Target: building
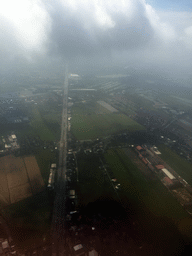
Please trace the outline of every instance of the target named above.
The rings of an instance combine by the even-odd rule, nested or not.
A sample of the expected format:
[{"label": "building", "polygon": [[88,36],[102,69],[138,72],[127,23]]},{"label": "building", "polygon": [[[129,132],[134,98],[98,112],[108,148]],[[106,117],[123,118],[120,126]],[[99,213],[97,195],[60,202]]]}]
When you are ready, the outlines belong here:
[{"label": "building", "polygon": [[161,170],[165,168],[163,165],[156,165],[157,170]]},{"label": "building", "polygon": [[148,163],[145,158],[142,158],[142,161],[145,162],[143,163],[147,165]]},{"label": "building", "polygon": [[156,146],[154,146],[149,149],[154,153],[158,155],[162,154],[161,153]]},{"label": "building", "polygon": [[52,163],[51,165],[51,169],[56,169],[56,163]]},{"label": "building", "polygon": [[71,199],[75,199],[76,198],[75,191],[76,190],[70,190],[69,193],[69,198]]},{"label": "building", "polygon": [[47,187],[51,189],[54,189],[54,185],[55,175],[55,169],[50,169],[50,173]]},{"label": "building", "polygon": [[135,148],[139,151],[142,151],[144,149],[140,146],[138,146]]},{"label": "building", "polygon": [[17,139],[16,135],[14,134],[11,135],[11,136],[13,140]]},{"label": "building", "polygon": [[70,74],[69,77],[70,80],[77,81],[81,78],[78,74]]},{"label": "building", "polygon": [[81,244],[78,244],[74,246],[73,249],[73,255],[76,256],[99,256],[98,252],[94,249],[93,248],[89,249],[85,247],[85,246]]},{"label": "building", "polygon": [[177,179],[165,168],[162,169],[162,170],[164,174],[172,180]]},{"label": "building", "polygon": [[166,186],[169,186],[173,184],[173,181],[168,177],[164,177],[163,180]]},{"label": "building", "polygon": [[86,248],[81,244],[77,244],[79,245],[75,245],[73,248],[73,255],[76,256],[88,256],[88,252]]},{"label": "building", "polygon": [[9,244],[7,239],[5,239],[2,243],[2,248],[4,253],[7,253],[9,250]]},{"label": "building", "polygon": [[98,256],[100,255],[96,252],[98,251],[95,251],[94,249],[88,252],[90,253],[87,255],[92,256]]}]

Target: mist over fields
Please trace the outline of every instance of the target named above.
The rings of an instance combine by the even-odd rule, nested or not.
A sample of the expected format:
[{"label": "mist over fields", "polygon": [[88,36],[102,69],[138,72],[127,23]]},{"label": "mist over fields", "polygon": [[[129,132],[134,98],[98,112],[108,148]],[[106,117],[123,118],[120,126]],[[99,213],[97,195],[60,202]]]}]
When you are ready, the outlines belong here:
[{"label": "mist over fields", "polygon": [[[0,201],[0,251],[20,255],[88,255],[88,250],[93,255],[117,256],[128,255],[185,255],[188,248],[192,249],[192,79],[192,5],[189,0],[108,0],[0,0]],[[78,252],[85,249],[84,254]]]}]

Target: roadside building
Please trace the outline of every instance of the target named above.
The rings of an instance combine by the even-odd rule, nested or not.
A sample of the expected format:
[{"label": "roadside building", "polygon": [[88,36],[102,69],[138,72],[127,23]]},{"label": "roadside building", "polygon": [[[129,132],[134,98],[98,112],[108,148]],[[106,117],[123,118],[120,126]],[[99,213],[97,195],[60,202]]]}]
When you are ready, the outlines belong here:
[{"label": "roadside building", "polygon": [[50,169],[50,173],[47,187],[50,189],[54,189],[54,185],[55,175],[55,169]]},{"label": "roadside building", "polygon": [[156,169],[159,170],[161,170],[165,168],[163,165],[156,165]]},{"label": "roadside building", "polygon": [[5,239],[2,243],[2,248],[4,253],[7,253],[9,250],[9,244],[7,239]]},{"label": "roadside building", "polygon": [[87,255],[92,256],[99,256],[98,252],[93,249],[94,250],[89,251],[89,254]]},{"label": "roadside building", "polygon": [[73,255],[76,256],[88,256],[88,254],[87,249],[81,244],[77,244],[79,245],[75,245],[73,248]]},{"label": "roadside building", "polygon": [[140,152],[141,150],[141,153],[144,149],[140,146],[136,146],[136,149]]},{"label": "roadside building", "polygon": [[162,154],[161,153],[156,146],[154,146],[149,149],[154,153],[158,155]]},{"label": "roadside building", "polygon": [[56,163],[52,163],[51,165],[51,169],[56,169]]},{"label": "roadside building", "polygon": [[76,190],[70,190],[69,193],[69,198],[71,199],[75,199],[76,198],[75,191]]},{"label": "roadside building", "polygon": [[12,134],[11,136],[13,140],[16,140],[17,138],[15,134]]},{"label": "roadside building", "polygon": [[77,80],[81,78],[80,77],[78,74],[73,74],[72,72],[69,76],[69,79]]},{"label": "roadside building", "polygon": [[142,158],[142,161],[145,162],[143,163],[147,165],[148,163],[145,158]]},{"label": "roadside building", "polygon": [[162,170],[164,174],[172,180],[177,179],[165,168],[162,169]]},{"label": "roadside building", "polygon": [[5,144],[5,149],[10,149],[11,147],[11,145],[9,144]]},{"label": "roadside building", "polygon": [[163,183],[167,186],[169,186],[173,184],[173,181],[168,177],[164,177],[163,179]]}]

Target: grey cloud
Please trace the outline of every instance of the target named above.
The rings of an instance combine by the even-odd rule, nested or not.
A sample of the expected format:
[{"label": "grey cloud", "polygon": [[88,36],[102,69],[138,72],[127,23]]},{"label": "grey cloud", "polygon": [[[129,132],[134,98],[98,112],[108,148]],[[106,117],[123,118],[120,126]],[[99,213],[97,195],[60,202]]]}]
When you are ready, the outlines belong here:
[{"label": "grey cloud", "polygon": [[153,37],[153,30],[150,25],[148,21],[145,17],[140,17],[139,20],[128,23],[127,24],[126,17],[125,17],[114,15],[116,16],[112,16],[115,21],[116,24],[114,28],[108,30],[102,33],[98,33],[98,37],[101,45],[108,49],[108,47],[112,50],[127,50],[140,47],[147,44]]},{"label": "grey cloud", "polygon": [[[189,23],[192,14],[188,14],[186,19],[186,13],[179,13],[179,22],[175,22],[178,18],[177,13],[171,12],[157,12],[143,0],[137,0],[123,1],[119,0],[103,1],[86,1],[81,2],[76,0],[72,1],[66,0],[42,0],[34,2],[39,9],[39,13],[31,14],[31,22],[36,22],[39,27],[36,32],[33,25],[33,32],[27,41],[23,40],[28,31],[26,26],[25,33],[19,37],[16,31],[14,24],[4,18],[0,17],[0,50],[1,66],[7,61],[21,59],[23,63],[24,59],[37,62],[45,56],[52,60],[56,58],[73,63],[74,66],[104,66],[108,63],[112,64],[117,63],[122,63],[126,66],[145,67],[153,68],[176,71],[175,73],[184,72],[184,69],[189,70],[192,63],[192,30]],[[25,42],[29,42],[34,32],[37,39],[34,43],[25,46]],[[30,19],[27,24],[30,26]],[[125,6],[121,5],[125,2]]]},{"label": "grey cloud", "polygon": [[15,36],[15,31],[13,25],[8,21],[2,18],[0,18],[0,51],[1,61],[8,59],[6,58],[11,58],[12,54],[13,54],[16,52],[20,53],[19,52],[19,47],[20,49],[19,42]]},{"label": "grey cloud", "polygon": [[50,49],[53,54],[64,55],[64,56],[69,58],[74,56],[91,54],[94,45],[94,41],[89,34],[88,31],[84,30],[82,24],[74,17],[73,19],[65,13],[55,12],[57,13],[52,14],[52,30],[50,34]]},{"label": "grey cloud", "polygon": [[109,54],[114,50],[126,50],[138,48],[148,44],[153,39],[154,31],[145,15],[145,12],[142,4],[139,5],[140,9],[131,20],[127,18],[126,13],[113,12],[109,9],[108,13],[114,23],[114,26],[105,28],[105,26],[101,26],[91,17],[86,18],[87,10],[81,9],[74,11],[69,8],[63,8],[62,4],[57,2],[52,4],[51,9],[49,5],[49,13],[52,23],[52,27],[50,35],[50,53],[55,54],[62,55],[67,58],[72,58],[75,56],[89,56]]}]

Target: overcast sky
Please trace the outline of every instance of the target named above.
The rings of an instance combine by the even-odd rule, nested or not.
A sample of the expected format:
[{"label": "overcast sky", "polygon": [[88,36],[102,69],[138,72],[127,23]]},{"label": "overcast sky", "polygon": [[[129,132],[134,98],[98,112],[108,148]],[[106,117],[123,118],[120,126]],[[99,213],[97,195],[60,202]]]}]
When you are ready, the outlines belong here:
[{"label": "overcast sky", "polygon": [[13,62],[19,59],[34,63],[40,59],[47,58],[59,58],[77,65],[84,62],[92,65],[100,63],[122,63],[127,67],[134,67],[137,69],[144,69],[161,70],[182,76],[190,74],[192,63],[192,5],[191,0],[99,0],[4,0],[0,0],[0,52],[1,68],[5,63]]}]

